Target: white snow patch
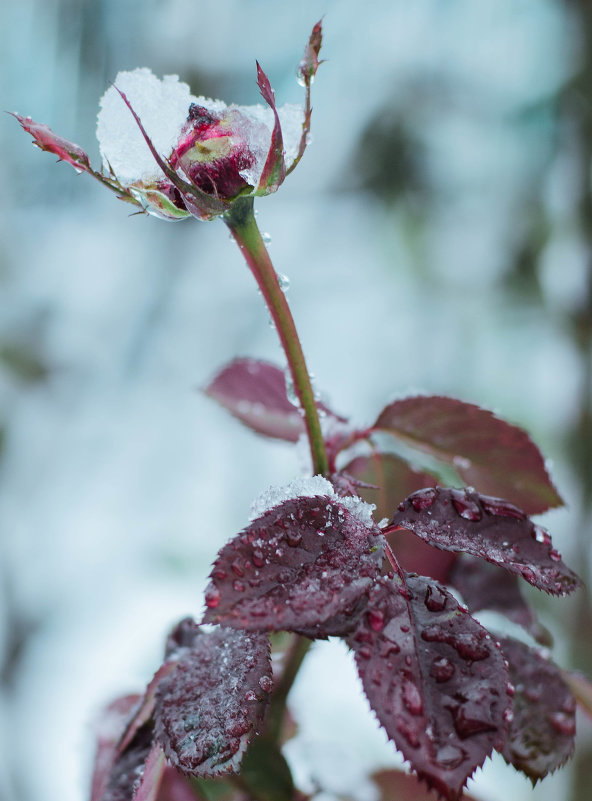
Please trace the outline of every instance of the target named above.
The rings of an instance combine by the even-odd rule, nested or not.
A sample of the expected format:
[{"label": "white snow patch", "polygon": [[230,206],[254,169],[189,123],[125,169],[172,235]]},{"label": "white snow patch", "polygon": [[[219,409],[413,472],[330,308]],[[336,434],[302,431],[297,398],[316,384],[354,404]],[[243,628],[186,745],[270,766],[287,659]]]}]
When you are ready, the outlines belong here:
[{"label": "white snow patch", "polygon": [[340,497],[335,495],[341,505],[345,507],[348,511],[368,528],[372,528],[375,524],[372,515],[376,508],[376,504],[368,504],[360,498],[356,496]]},{"label": "white snow patch", "polygon": [[182,128],[187,119],[190,103],[197,103],[219,114],[225,111],[227,107],[222,101],[192,96],[188,85],[179,81],[178,75],[165,75],[161,81],[148,68],[138,68],[132,71],[118,72],[113,85],[100,99],[100,109],[97,120],[97,136],[105,168],[111,167],[116,175],[123,184],[130,184],[138,180],[149,181],[162,178],[162,173],[155,162],[135,120],[117,90],[122,91],[139,117],[157,152],[167,158],[178,140]]},{"label": "white snow patch", "polygon": [[298,478],[288,484],[277,487],[270,487],[254,500],[251,506],[249,519],[253,520],[263,515],[266,511],[279,505],[285,501],[301,497],[313,497],[326,496],[337,502],[346,509],[357,519],[367,527],[371,528],[375,525],[372,514],[376,507],[374,504],[368,504],[358,497],[341,497],[334,490],[333,486],[327,479],[320,475],[310,477]]},{"label": "white snow patch", "polygon": [[299,478],[287,484],[277,487],[270,487],[252,502],[249,520],[254,520],[262,515],[268,510],[286,501],[299,497],[312,497],[323,496],[336,497],[331,483],[321,475]]},{"label": "white snow patch", "polygon": [[[183,126],[187,120],[190,103],[195,103],[219,115],[225,114],[231,119],[231,127],[255,155],[255,165],[241,173],[250,184],[257,185],[267,157],[274,123],[272,110],[261,105],[249,106],[226,105],[223,101],[193,96],[188,85],[180,81],[178,75],[166,75],[161,81],[147,68],[138,68],[132,71],[118,72],[113,85],[101,98],[97,124],[97,135],[105,169],[111,168],[122,184],[128,185],[137,181],[153,182],[163,177],[130,111],[116,89],[124,93],[139,118],[158,153],[167,159],[177,143]],[[303,120],[303,109],[296,105],[287,104],[278,110],[282,127],[287,166],[291,164],[297,155]]]}]

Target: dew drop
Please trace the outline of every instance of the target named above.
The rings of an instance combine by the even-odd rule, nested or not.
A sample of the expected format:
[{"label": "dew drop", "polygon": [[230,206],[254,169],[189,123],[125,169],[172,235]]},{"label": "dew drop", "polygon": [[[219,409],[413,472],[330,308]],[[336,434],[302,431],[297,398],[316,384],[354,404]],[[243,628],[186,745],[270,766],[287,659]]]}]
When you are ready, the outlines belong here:
[{"label": "dew drop", "polygon": [[221,594],[218,588],[214,586],[210,586],[206,591],[205,596],[205,602],[207,607],[211,609],[215,608],[219,605]]},{"label": "dew drop", "polygon": [[271,242],[271,235],[267,232],[262,232],[261,237],[266,245],[270,244]]},{"label": "dew drop", "polygon": [[532,532],[532,537],[538,542],[547,545],[551,545],[551,538],[547,531],[543,528],[537,525],[535,525]]},{"label": "dew drop", "polygon": [[358,653],[362,658],[366,659],[370,659],[372,655],[372,653],[371,649],[367,646],[363,646],[358,649]]},{"label": "dew drop", "polygon": [[212,572],[211,576],[216,579],[223,580],[227,578],[227,572],[224,570],[220,568],[215,568]]},{"label": "dew drop", "polygon": [[264,692],[270,692],[273,688],[273,681],[271,677],[267,676],[262,676],[259,680],[259,685]]},{"label": "dew drop", "polygon": [[423,706],[420,693],[415,683],[408,679],[403,680],[402,690],[403,702],[406,708],[414,715],[420,715],[423,710]]},{"label": "dew drop", "polygon": [[441,611],[445,608],[447,599],[445,594],[436,585],[432,586],[430,584],[427,588],[424,601],[427,609],[431,612],[437,612]]},{"label": "dew drop", "polygon": [[284,274],[276,273],[279,285],[285,295],[289,291],[290,287],[290,281],[289,277]]},{"label": "dew drop", "polygon": [[523,511],[514,505],[500,499],[486,496],[480,496],[482,504],[486,512],[490,514],[524,520],[526,516]]},{"label": "dew drop", "polygon": [[244,569],[239,559],[235,559],[231,564],[232,571],[240,578],[244,577]]},{"label": "dew drop", "polygon": [[377,609],[371,609],[368,613],[368,621],[370,626],[373,630],[378,632],[382,630],[384,626],[384,615],[382,611]]},{"label": "dew drop", "polygon": [[554,561],[557,562],[561,561],[561,555],[556,549],[552,548],[551,548],[549,552],[549,558]]},{"label": "dew drop", "polygon": [[550,715],[549,718],[551,724],[559,734],[566,736],[571,736],[575,735],[576,729],[575,721],[572,716],[569,715],[562,712],[555,712]]},{"label": "dew drop", "polygon": [[482,517],[482,512],[477,502],[462,493],[452,493],[452,503],[456,511],[462,518],[472,522],[480,521]]},{"label": "dew drop", "polygon": [[250,690],[245,694],[244,699],[246,701],[254,701],[258,700],[256,693],[254,691]]},{"label": "dew drop", "polygon": [[489,650],[483,642],[479,642],[473,634],[461,634],[454,640],[453,644],[460,657],[468,661],[479,661],[489,657]]},{"label": "dew drop", "polygon": [[430,675],[438,682],[444,682],[449,680],[455,673],[455,668],[452,662],[444,657],[436,658],[432,663],[430,671]]},{"label": "dew drop", "polygon": [[255,549],[252,554],[252,562],[255,567],[262,567],[265,562],[263,554],[261,550]]},{"label": "dew drop", "polygon": [[465,738],[484,732],[495,730],[496,726],[492,723],[486,710],[481,710],[478,704],[465,702],[455,710],[453,714],[454,720],[454,728],[460,737]]},{"label": "dew drop", "polygon": [[432,506],[437,497],[437,490],[432,488],[425,490],[421,490],[411,495],[409,499],[415,511],[422,511]]},{"label": "dew drop", "polygon": [[233,587],[234,591],[238,592],[242,592],[245,590],[245,586],[242,582],[237,579],[233,583]]},{"label": "dew drop", "polygon": [[291,547],[295,547],[299,545],[302,540],[302,536],[300,532],[296,530],[289,529],[286,534],[286,538],[287,544]]},{"label": "dew drop", "polygon": [[406,633],[407,633],[410,631],[410,627],[408,625],[404,624],[400,626],[400,628],[401,632]]},{"label": "dew drop", "polygon": [[462,763],[466,756],[466,752],[459,747],[449,743],[438,749],[436,756],[436,760],[440,766],[447,770],[451,770],[457,768]]}]

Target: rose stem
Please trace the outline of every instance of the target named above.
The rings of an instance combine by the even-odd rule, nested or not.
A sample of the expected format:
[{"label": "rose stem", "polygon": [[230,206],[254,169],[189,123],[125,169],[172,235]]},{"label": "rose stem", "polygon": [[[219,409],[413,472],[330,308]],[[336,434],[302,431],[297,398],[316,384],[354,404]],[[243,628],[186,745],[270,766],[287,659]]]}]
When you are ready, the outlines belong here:
[{"label": "rose stem", "polygon": [[256,222],[253,210],[253,197],[236,200],[223,218],[240,249],[257,282],[275,326],[288,363],[295,393],[299,401],[303,414],[312,458],[313,474],[328,475],[328,463],[315,398],[300,341],[290,309]]}]

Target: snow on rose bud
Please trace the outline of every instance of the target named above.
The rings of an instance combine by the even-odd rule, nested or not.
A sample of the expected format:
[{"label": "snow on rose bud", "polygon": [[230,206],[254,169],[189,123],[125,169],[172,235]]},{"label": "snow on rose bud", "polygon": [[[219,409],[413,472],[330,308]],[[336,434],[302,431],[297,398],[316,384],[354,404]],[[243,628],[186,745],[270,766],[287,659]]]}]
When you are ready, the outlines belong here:
[{"label": "snow on rose bud", "polygon": [[100,101],[97,132],[103,164],[101,171],[92,169],[87,155],[79,146],[56,135],[47,126],[36,123],[30,118],[14,114],[24,129],[33,136],[34,144],[68,162],[79,172],[87,172],[125,200],[162,219],[177,220],[192,216],[205,221],[225,214],[239,197],[274,193],[299,161],[306,147],[310,125],[310,86],[320,62],[318,58],[322,35],[320,21],[314,27],[297,74],[306,89],[306,106],[286,105],[276,109],[274,92],[266,75],[257,63],[257,82],[266,105],[240,106],[191,95],[189,87],[173,75],[158,79],[146,67],[120,73]]}]

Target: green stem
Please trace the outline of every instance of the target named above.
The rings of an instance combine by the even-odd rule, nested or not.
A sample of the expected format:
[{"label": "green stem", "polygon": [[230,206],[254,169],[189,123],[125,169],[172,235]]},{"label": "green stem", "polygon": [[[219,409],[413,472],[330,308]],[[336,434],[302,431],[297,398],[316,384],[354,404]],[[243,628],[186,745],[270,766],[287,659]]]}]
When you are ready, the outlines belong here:
[{"label": "green stem", "polygon": [[253,197],[236,200],[223,218],[242,253],[256,280],[272,318],[285,353],[292,379],[295,393],[302,409],[311,453],[314,474],[327,475],[329,471],[328,464],[315,398],[301,345],[290,309],[256,222],[253,210]]}]

